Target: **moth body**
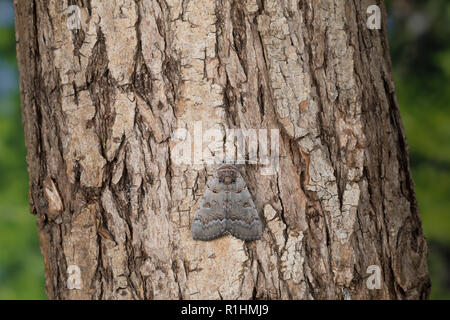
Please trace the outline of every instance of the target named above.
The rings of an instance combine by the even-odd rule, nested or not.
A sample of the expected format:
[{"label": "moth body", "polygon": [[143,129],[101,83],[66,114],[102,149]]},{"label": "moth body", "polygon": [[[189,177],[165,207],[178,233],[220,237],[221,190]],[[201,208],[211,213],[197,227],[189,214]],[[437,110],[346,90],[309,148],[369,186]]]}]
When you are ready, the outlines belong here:
[{"label": "moth body", "polygon": [[193,240],[210,241],[226,234],[230,234],[239,239],[246,241],[256,240],[261,238],[262,232],[262,225],[250,193],[242,176],[236,167],[230,164],[226,164],[219,167],[208,182],[199,207],[194,216],[192,227]]}]

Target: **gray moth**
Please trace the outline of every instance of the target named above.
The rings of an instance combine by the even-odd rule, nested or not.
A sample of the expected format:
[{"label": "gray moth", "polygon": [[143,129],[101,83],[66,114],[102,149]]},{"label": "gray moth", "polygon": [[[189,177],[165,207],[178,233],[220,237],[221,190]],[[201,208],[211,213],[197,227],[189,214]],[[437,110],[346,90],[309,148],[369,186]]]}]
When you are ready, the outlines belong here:
[{"label": "gray moth", "polygon": [[210,241],[228,233],[241,240],[248,241],[260,239],[262,234],[262,224],[245,181],[238,170],[236,166],[228,164],[222,164],[208,181],[198,209],[195,214],[192,226],[192,234],[194,240]]}]

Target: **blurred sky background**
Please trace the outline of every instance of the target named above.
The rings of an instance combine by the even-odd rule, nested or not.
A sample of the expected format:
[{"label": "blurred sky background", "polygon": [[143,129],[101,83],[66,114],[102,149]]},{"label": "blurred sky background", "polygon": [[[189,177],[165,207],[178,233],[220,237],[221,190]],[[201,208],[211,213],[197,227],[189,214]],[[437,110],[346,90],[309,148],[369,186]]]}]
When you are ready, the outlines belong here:
[{"label": "blurred sky background", "polygon": [[[424,230],[429,246],[429,265],[432,281],[431,299],[450,299],[450,104],[450,0],[392,0],[387,2],[389,17],[388,26],[397,92],[409,146],[416,193]],[[21,120],[14,29],[14,16],[12,0],[0,0],[0,299],[45,299],[43,264],[34,216],[29,213],[28,200],[28,174],[26,168],[26,151]]]}]

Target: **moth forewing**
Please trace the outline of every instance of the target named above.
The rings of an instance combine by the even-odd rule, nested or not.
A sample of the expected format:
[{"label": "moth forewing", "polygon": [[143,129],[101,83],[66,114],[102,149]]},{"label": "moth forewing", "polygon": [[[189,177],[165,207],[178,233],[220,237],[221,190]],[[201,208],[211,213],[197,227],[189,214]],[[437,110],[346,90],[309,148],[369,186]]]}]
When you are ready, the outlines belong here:
[{"label": "moth forewing", "polygon": [[192,229],[193,239],[207,241],[212,240],[221,236],[228,232],[237,238],[246,241],[256,240],[261,238],[262,232],[262,225],[250,193],[247,188],[245,181],[235,166],[226,164],[218,168],[211,179],[209,179],[199,207],[195,214]]}]

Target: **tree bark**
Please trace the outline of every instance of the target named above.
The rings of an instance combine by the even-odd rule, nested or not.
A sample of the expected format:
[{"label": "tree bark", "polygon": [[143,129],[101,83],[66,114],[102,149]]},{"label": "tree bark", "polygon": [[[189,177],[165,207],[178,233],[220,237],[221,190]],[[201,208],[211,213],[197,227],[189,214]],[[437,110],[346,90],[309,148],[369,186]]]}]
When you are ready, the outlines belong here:
[{"label": "tree bark", "polygon": [[[407,147],[394,88],[386,29],[386,9],[381,1],[301,0],[107,0],[15,0],[17,49],[30,185],[30,209],[36,215],[45,270],[47,296],[52,299],[423,299],[429,296],[430,284],[426,260],[427,252],[410,172]],[[263,239],[246,243],[229,235],[210,242],[192,241],[191,223],[212,167],[177,165],[171,159],[174,129],[186,127],[191,132],[194,121],[202,121],[204,128],[280,129],[280,168],[275,175],[261,175],[258,165],[247,164],[240,169],[264,224]],[[366,8],[375,2],[382,8],[382,30],[368,30]],[[67,24],[67,6],[78,5],[82,19],[81,29],[71,31]],[[381,271],[381,289],[367,288],[368,266],[378,266]],[[78,289],[68,286],[72,273],[70,266],[78,266],[82,282]]]}]

